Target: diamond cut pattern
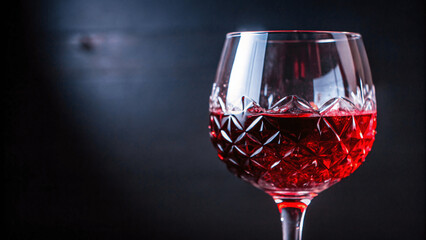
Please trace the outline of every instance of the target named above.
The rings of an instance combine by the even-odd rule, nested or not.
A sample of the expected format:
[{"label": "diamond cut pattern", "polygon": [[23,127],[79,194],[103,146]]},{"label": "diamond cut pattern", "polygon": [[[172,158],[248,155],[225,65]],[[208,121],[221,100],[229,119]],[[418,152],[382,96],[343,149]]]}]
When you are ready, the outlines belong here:
[{"label": "diamond cut pattern", "polygon": [[238,105],[234,105],[231,103],[225,103],[225,97],[219,95],[219,86],[214,86],[210,101],[210,111],[215,111],[219,109],[223,112],[228,113],[240,113],[244,112],[257,113],[266,112],[298,114],[303,113],[316,113],[325,114],[326,112],[341,111],[376,111],[375,90],[374,86],[369,87],[367,84],[362,90],[358,86],[355,92],[350,92],[348,97],[335,97],[318,106],[313,102],[309,102],[295,95],[291,95],[283,97],[275,96],[271,94],[268,96],[265,95],[266,99],[263,105],[246,96],[242,96],[241,101]]},{"label": "diamond cut pattern", "polygon": [[315,111],[314,110],[310,104],[306,101],[293,95],[289,96],[287,96],[279,100],[268,109],[270,109],[275,112],[284,113],[293,113],[291,114],[300,113],[312,113]]},{"label": "diamond cut pattern", "polygon": [[[289,96],[272,105],[273,114],[267,114],[268,110],[258,113],[258,104],[250,104],[244,99],[247,111],[235,114],[212,113],[210,119],[210,135],[213,143],[217,149],[220,159],[225,162],[231,171],[256,186],[266,190],[323,189],[347,176],[357,169],[364,160],[371,148],[375,135],[376,119],[374,114],[353,114],[358,108],[347,99],[341,98],[332,99],[322,106],[319,110],[315,110],[305,101],[293,96]],[[309,117],[294,117],[294,114],[310,114]],[[277,117],[276,112],[287,115]],[[254,106],[256,111],[250,111]]]}]

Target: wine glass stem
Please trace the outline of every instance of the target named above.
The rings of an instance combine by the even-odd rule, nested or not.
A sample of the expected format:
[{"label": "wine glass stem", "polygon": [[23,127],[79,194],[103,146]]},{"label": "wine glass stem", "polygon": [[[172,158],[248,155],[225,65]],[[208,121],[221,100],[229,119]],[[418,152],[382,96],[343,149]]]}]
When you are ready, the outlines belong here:
[{"label": "wine glass stem", "polygon": [[283,240],[301,240],[302,238],[303,220],[304,222],[305,211],[310,202],[310,199],[285,199],[281,202],[277,202],[278,207],[280,211],[282,225],[283,235]]},{"label": "wine glass stem", "polygon": [[305,214],[305,212],[297,208],[293,208],[289,207],[287,208],[283,208],[281,211],[281,217],[283,232],[283,240],[301,240],[302,238],[302,234],[303,222]]}]

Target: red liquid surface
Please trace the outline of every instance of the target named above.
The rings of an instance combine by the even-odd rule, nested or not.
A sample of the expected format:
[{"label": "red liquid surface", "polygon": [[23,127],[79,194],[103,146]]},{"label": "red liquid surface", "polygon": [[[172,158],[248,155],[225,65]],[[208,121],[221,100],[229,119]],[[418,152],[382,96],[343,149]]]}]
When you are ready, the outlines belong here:
[{"label": "red liquid surface", "polygon": [[302,192],[318,193],[351,174],[361,165],[371,148],[375,138],[376,118],[376,112],[339,113],[329,116],[302,115],[259,113],[247,113],[236,115],[226,114],[218,111],[210,113],[210,134],[212,142],[218,152],[219,157],[235,175],[266,191],[272,195],[278,195],[283,193]]}]

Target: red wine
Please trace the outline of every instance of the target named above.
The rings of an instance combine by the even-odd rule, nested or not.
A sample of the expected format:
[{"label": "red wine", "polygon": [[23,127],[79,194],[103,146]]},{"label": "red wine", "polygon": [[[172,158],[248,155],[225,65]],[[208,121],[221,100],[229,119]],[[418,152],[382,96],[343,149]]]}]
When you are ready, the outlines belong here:
[{"label": "red wine", "polygon": [[210,112],[210,134],[212,142],[217,150],[219,158],[225,163],[230,171],[239,177],[264,190],[273,195],[282,192],[308,191],[317,193],[348,176],[358,168],[370,151],[375,138],[376,118],[376,112],[357,112],[353,113],[339,112],[329,116],[322,116],[311,114],[304,114],[254,113],[246,112],[238,115],[226,114],[220,111]]}]

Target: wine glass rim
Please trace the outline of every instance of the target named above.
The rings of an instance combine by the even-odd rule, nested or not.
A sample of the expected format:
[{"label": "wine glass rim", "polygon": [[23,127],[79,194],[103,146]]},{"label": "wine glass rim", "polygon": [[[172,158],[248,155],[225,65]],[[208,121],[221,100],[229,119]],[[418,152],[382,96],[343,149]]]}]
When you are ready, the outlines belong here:
[{"label": "wine glass rim", "polygon": [[[344,31],[334,31],[312,30],[267,30],[263,31],[248,31],[230,32],[226,34],[226,38],[241,37],[241,35],[253,35],[270,34],[274,35],[285,34],[315,34],[319,35],[328,33],[329,37],[324,37],[317,39],[294,39],[288,40],[290,39],[278,40],[281,42],[334,42],[344,40],[354,40],[361,39],[361,35],[360,33]],[[340,37],[345,36],[345,39]],[[332,38],[337,37],[339,38]]]}]

